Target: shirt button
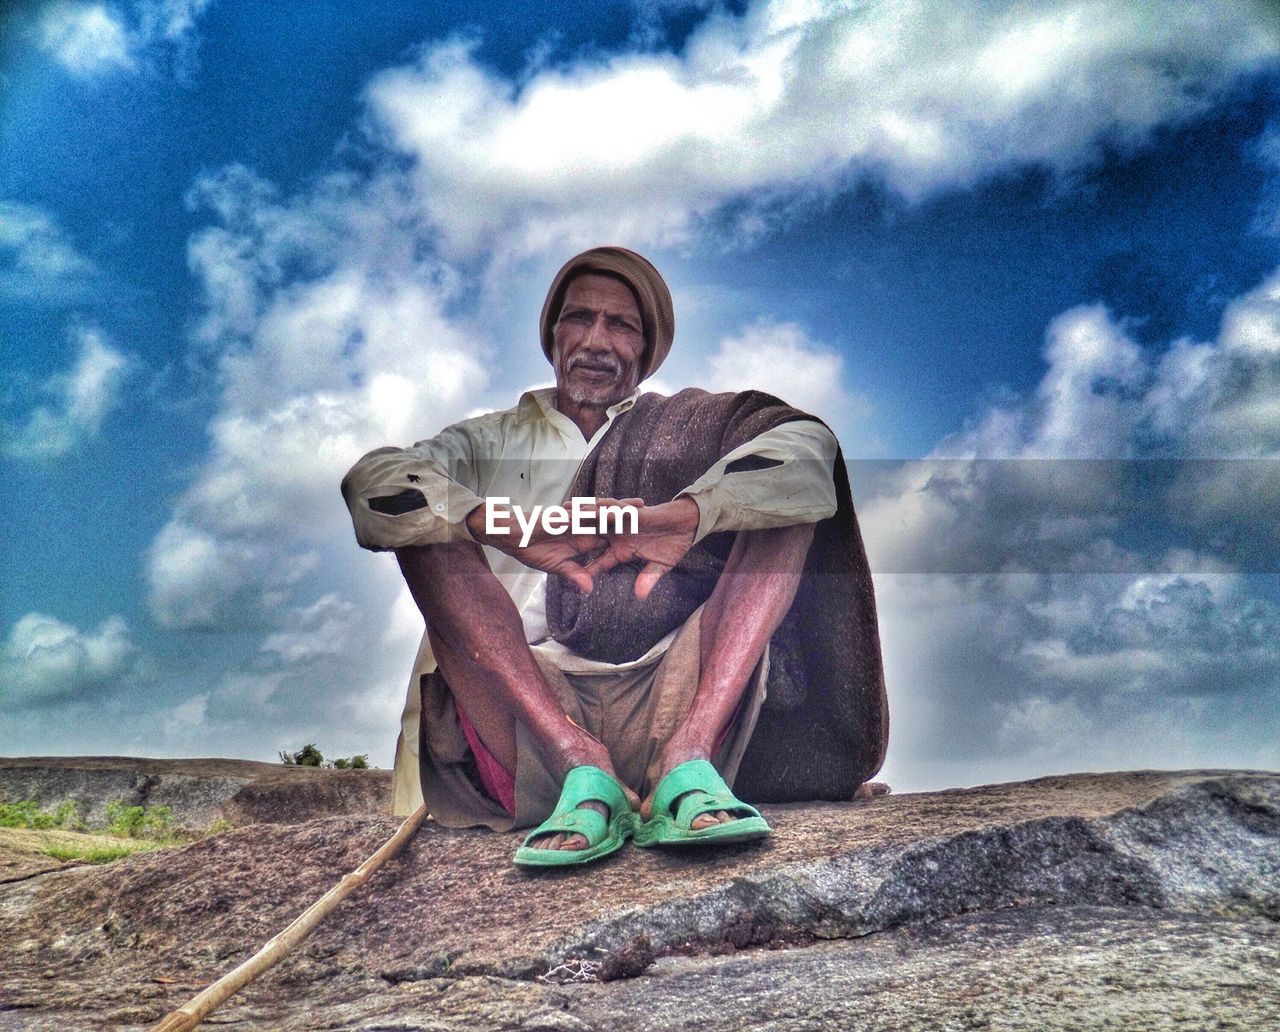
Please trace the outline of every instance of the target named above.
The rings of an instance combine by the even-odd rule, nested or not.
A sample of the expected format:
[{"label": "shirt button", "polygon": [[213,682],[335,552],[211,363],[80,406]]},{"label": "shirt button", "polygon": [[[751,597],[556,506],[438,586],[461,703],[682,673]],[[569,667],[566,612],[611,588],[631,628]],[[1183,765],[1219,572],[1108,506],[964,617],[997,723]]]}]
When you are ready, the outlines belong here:
[{"label": "shirt button", "polygon": [[446,508],[446,504],[442,502],[437,502],[434,506],[435,511],[440,512],[444,512]]}]

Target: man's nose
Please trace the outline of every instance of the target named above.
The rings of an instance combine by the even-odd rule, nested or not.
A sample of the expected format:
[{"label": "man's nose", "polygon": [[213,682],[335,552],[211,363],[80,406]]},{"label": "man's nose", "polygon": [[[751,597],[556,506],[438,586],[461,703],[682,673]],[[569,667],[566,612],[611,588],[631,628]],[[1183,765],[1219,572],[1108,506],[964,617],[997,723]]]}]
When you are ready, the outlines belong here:
[{"label": "man's nose", "polygon": [[611,350],[609,342],[605,315],[599,314],[593,321],[587,333],[584,338],[581,346],[594,350],[603,351]]}]

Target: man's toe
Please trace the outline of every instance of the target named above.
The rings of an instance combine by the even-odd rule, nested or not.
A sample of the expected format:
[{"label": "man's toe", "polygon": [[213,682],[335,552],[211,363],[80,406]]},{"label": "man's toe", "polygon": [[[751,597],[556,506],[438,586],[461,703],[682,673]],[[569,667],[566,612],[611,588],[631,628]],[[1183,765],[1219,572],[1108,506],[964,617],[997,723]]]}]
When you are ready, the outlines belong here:
[{"label": "man's toe", "polygon": [[690,829],[694,831],[702,830],[719,824],[726,823],[736,819],[725,810],[699,814],[690,823]]}]

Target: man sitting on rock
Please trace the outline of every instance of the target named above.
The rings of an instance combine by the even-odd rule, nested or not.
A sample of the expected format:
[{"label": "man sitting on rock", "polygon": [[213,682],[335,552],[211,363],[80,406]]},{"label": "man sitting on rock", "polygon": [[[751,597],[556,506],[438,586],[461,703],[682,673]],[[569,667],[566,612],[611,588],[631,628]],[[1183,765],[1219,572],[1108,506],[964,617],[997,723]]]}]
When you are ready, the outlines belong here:
[{"label": "man sitting on rock", "polygon": [[[427,627],[410,688],[396,760],[396,812],[408,812],[423,798],[436,820],[448,826],[535,827],[515,856],[518,864],[541,866],[586,862],[609,854],[633,834],[639,846],[742,842],[771,832],[763,817],[729,788],[757,802],[851,798],[884,760],[887,714],[872,587],[839,448],[826,426],[767,394],[639,393],[638,384],[658,368],[672,347],[674,319],[668,287],[649,261],[621,247],[599,247],[570,259],[551,283],[541,317],[542,346],[554,369],[556,388],[527,392],[512,409],[465,420],[408,449],[379,448],[357,462],[342,483],[359,543],[368,549],[393,550]],[[512,516],[575,498],[634,506],[636,524],[557,534],[544,523],[526,533]]]}]

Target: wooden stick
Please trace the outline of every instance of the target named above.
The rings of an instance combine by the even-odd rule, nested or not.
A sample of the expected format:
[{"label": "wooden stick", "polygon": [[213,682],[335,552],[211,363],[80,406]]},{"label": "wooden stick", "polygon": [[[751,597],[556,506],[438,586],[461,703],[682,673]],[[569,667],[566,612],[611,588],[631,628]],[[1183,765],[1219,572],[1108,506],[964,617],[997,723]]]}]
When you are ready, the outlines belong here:
[{"label": "wooden stick", "polygon": [[393,836],[354,871],[346,875],[288,926],[270,940],[252,957],[222,977],[180,1008],[172,1012],[152,1028],[151,1032],[191,1032],[217,1007],[238,990],[278,963],[299,943],[306,938],[339,902],[365,883],[384,862],[398,853],[424,820],[427,812],[424,804],[407,818]]}]

